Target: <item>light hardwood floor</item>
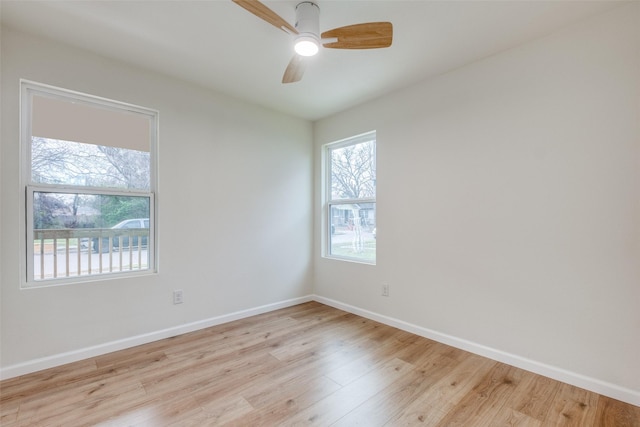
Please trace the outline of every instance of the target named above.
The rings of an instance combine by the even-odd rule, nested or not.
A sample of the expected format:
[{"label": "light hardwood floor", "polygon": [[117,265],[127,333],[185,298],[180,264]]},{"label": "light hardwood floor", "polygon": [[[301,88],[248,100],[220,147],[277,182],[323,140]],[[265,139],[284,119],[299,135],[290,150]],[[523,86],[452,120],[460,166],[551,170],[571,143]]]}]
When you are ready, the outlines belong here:
[{"label": "light hardwood floor", "polygon": [[301,425],[348,426],[509,426],[640,426],[640,408],[463,351],[348,313],[315,302],[311,302],[1,382],[1,426],[195,426],[218,425],[249,426]]}]

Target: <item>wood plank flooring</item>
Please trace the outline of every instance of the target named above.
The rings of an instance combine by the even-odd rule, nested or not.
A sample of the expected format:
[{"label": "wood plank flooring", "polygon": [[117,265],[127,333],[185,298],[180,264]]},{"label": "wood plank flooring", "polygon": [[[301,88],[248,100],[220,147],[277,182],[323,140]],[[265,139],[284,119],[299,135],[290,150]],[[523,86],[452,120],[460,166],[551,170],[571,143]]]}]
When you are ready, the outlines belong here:
[{"label": "wood plank flooring", "polygon": [[640,427],[640,408],[463,351],[345,312],[315,302],[311,302],[137,347],[0,382],[0,424],[7,427],[26,426],[197,426],[219,425],[240,426],[318,425],[325,426],[584,426]]}]

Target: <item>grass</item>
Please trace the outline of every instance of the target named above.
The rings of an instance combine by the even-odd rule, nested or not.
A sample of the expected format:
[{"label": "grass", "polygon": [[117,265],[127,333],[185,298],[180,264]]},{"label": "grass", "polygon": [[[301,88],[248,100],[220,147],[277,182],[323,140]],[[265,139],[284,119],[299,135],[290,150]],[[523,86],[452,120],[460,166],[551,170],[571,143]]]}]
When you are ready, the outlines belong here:
[{"label": "grass", "polygon": [[358,253],[354,251],[352,243],[348,242],[344,242],[331,245],[331,255],[341,257],[351,258],[364,261],[376,261],[376,240],[372,241],[364,241],[362,251]]}]

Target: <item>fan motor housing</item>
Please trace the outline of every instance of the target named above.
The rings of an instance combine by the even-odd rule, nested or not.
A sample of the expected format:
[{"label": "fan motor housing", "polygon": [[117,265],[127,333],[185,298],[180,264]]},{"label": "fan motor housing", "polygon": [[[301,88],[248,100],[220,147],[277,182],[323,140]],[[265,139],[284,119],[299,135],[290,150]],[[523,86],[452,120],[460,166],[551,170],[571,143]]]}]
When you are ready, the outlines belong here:
[{"label": "fan motor housing", "polygon": [[308,1],[299,3],[296,7],[296,20],[295,27],[301,36],[310,36],[319,41],[319,7],[315,3]]}]

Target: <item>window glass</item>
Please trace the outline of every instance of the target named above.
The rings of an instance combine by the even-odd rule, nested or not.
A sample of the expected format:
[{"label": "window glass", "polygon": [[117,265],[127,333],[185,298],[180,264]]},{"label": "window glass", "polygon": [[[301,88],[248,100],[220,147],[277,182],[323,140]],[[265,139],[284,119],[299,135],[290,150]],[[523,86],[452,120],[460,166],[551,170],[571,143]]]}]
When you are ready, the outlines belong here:
[{"label": "window glass", "polygon": [[376,258],[376,238],[375,203],[354,203],[350,204],[331,205],[331,223],[330,254],[337,257],[356,258],[365,261],[374,262]]},{"label": "window glass", "polygon": [[375,140],[371,140],[365,142],[353,144],[338,148],[331,149],[331,199],[348,199],[375,198],[376,189],[375,178]]},{"label": "window glass", "polygon": [[150,214],[150,198],[146,196],[131,196],[100,194],[66,193],[57,192],[33,191],[33,228],[39,229],[88,228],[110,228],[122,223],[118,228],[142,228],[142,221],[137,219],[122,221],[127,218],[138,217],[147,218]]},{"label": "window glass", "polygon": [[[63,277],[69,278],[125,271],[140,271],[149,269],[150,255],[148,250],[149,232],[148,228],[141,230],[141,220],[129,220],[117,223],[124,216],[139,216],[148,217],[150,213],[150,198],[142,196],[119,196],[33,191],[33,280],[49,280]],[[126,232],[127,229],[137,229],[135,233]]]},{"label": "window glass", "polygon": [[376,141],[375,132],[370,133],[328,145],[326,151],[328,181],[327,200],[327,216],[328,244],[325,252],[328,257],[374,263],[376,259]]}]

